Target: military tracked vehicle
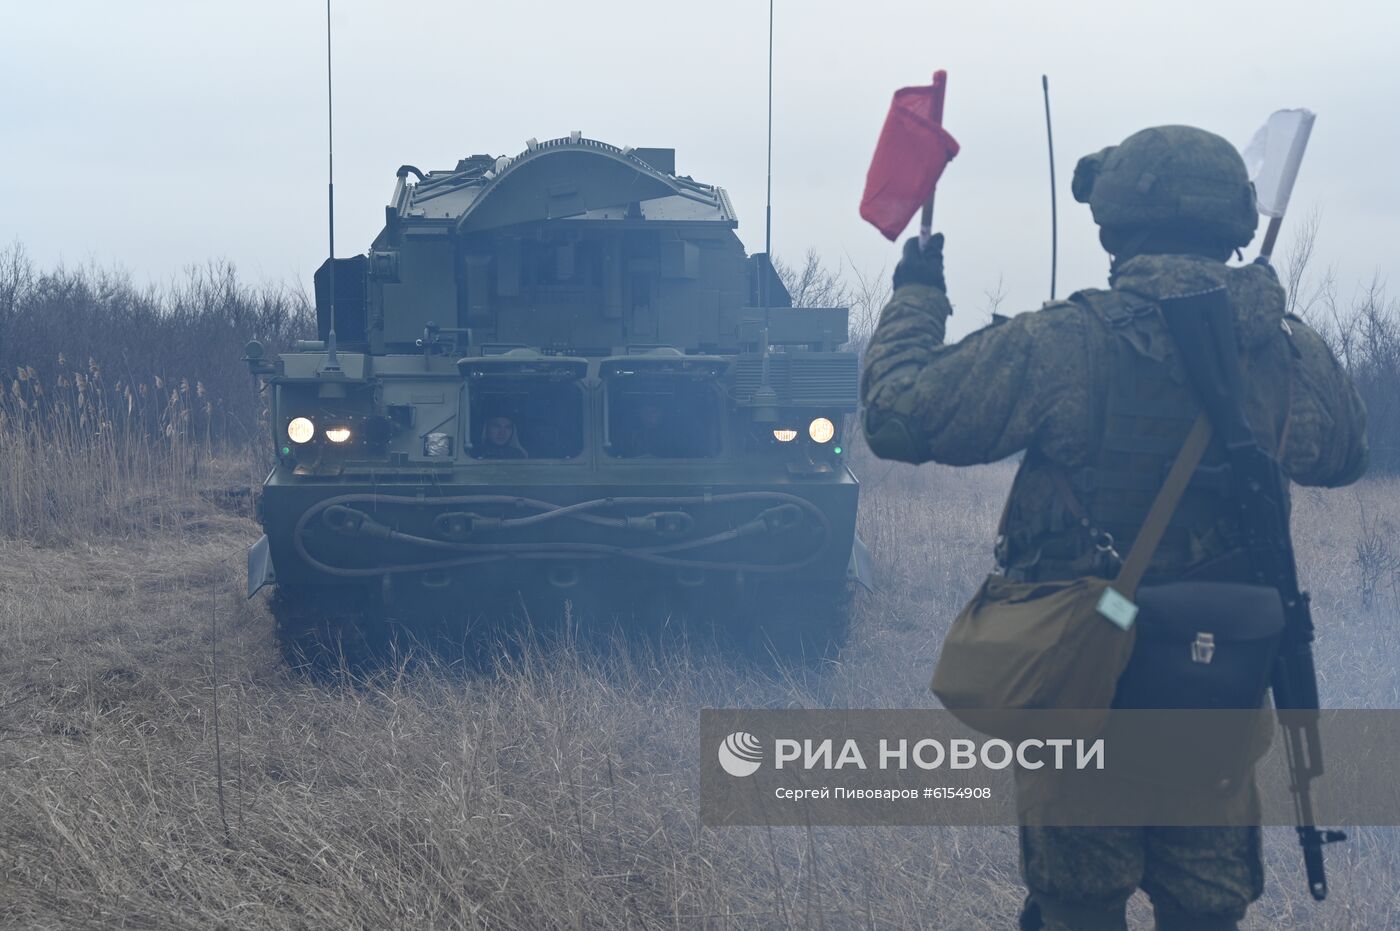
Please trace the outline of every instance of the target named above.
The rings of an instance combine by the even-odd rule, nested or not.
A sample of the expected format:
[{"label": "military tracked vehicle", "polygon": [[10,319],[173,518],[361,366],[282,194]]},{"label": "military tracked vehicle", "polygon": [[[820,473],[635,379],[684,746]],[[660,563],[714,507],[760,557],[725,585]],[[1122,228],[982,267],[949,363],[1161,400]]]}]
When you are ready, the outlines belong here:
[{"label": "military tracked vehicle", "polygon": [[655,595],[664,611],[720,614],[788,649],[839,641],[852,584],[869,582],[869,559],[855,532],[858,484],[843,462],[843,427],[857,405],[857,357],[848,350],[846,308],[795,308],[766,255],[746,255],[725,190],[677,174],[674,150],[619,148],[575,135],[529,146],[515,158],[474,155],[441,172],[401,166],[381,231],[365,254],[328,260],[314,275],[318,337],[274,357],[252,342],[247,364],[267,385],[276,462],[261,491],[259,514],[265,534],[248,553],[248,597],[269,584],[285,638],[376,632],[430,618],[447,626],[493,605],[533,605],[536,620],[566,599],[606,613]]}]

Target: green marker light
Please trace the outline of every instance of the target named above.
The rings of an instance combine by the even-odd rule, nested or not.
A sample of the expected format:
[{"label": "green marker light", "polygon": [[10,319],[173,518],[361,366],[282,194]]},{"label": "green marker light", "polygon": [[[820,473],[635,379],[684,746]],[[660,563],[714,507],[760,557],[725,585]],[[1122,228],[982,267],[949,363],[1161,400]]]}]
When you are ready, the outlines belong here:
[{"label": "green marker light", "polygon": [[839,456],[842,452],[842,448],[840,446],[836,446],[833,450],[835,454]]},{"label": "green marker light", "polygon": [[289,446],[283,446],[281,449],[281,456],[288,456],[291,454],[291,450]]}]

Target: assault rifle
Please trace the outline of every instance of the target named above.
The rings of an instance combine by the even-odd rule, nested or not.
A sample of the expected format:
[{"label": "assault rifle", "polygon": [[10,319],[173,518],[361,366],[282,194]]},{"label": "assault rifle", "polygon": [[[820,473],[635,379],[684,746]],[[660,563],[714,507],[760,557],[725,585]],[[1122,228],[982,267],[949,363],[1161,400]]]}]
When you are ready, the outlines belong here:
[{"label": "assault rifle", "polygon": [[1259,445],[1243,413],[1242,369],[1232,309],[1225,288],[1161,300],[1162,312],[1187,374],[1224,447],[1229,468],[1231,488],[1255,584],[1277,588],[1285,612],[1285,626],[1272,673],[1273,700],[1284,732],[1297,829],[1311,895],[1320,902],[1327,894],[1323,845],[1347,839],[1344,832],[1316,828],[1310,789],[1311,781],[1322,774],[1318,687],[1311,645],[1315,635],[1307,593],[1299,590],[1289,525],[1285,478],[1276,459]]}]

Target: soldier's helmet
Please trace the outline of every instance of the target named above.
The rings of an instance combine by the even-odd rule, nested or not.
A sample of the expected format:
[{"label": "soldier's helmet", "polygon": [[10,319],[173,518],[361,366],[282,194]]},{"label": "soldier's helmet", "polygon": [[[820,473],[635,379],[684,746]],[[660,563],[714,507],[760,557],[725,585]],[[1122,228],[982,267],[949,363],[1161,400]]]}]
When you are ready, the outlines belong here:
[{"label": "soldier's helmet", "polygon": [[1149,128],[1135,133],[1119,144],[1082,158],[1076,166],[1071,189],[1076,200],[1089,205],[1095,222],[1104,229],[1135,230],[1162,228],[1201,235],[1233,249],[1245,246],[1252,238],[1259,221],[1253,187],[1241,154],[1224,138],[1198,128],[1174,125]]}]

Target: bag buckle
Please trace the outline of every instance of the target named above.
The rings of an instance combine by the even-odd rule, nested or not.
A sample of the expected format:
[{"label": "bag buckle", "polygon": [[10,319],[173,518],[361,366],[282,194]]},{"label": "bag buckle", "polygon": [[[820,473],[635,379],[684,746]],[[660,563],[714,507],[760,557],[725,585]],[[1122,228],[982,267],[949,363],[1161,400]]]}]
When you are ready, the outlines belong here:
[{"label": "bag buckle", "polygon": [[1193,662],[1201,664],[1211,664],[1215,650],[1215,642],[1213,633],[1203,632],[1198,632],[1191,646],[1191,657]]},{"label": "bag buckle", "polygon": [[1114,539],[1110,533],[1091,528],[1086,521],[1085,525],[1088,530],[1095,549],[1093,560],[1093,574],[1109,577],[1116,576],[1123,563],[1122,557],[1116,549]]}]

